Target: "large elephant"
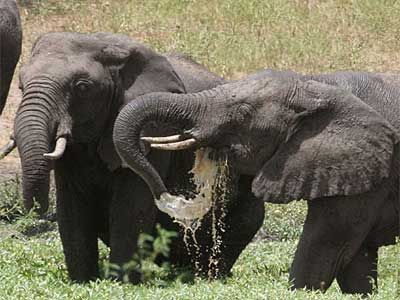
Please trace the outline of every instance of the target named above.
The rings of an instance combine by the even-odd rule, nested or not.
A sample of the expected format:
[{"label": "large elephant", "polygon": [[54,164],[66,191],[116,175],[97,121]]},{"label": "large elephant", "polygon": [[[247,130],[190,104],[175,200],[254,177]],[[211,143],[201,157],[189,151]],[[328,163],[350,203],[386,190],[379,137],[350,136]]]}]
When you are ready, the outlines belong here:
[{"label": "large elephant", "polygon": [[22,37],[22,32],[19,11],[15,0],[0,0],[0,116],[4,108],[15,69],[21,53]]},{"label": "large elephant", "polygon": [[[54,166],[56,185],[57,219],[69,274],[74,281],[86,281],[98,277],[98,258],[97,237],[101,238],[111,248],[110,263],[122,265],[130,260],[137,246],[138,235],[142,232],[152,232],[156,221],[169,229],[180,228],[166,215],[158,212],[152,201],[152,196],[146,184],[132,171],[124,168],[113,146],[112,135],[113,124],[119,110],[130,100],[150,92],[184,93],[188,91],[194,92],[214,87],[223,83],[222,79],[191,60],[178,54],[161,55],[142,44],[122,35],[103,33],[89,34],[67,33],[49,33],[39,38],[33,46],[31,58],[21,71],[20,80],[23,98],[15,119],[15,136],[20,154],[23,174],[22,179],[25,206],[29,209],[34,206],[35,201],[39,203],[38,211],[43,214],[48,208],[49,171]],[[188,181],[187,172],[193,164],[193,151],[178,154],[147,149],[148,155],[166,182]],[[261,202],[258,206],[259,218],[255,218],[242,231],[245,237],[243,242],[234,244],[222,251],[229,259],[237,253],[238,244],[244,247],[261,225],[264,211]],[[181,239],[175,239],[171,251],[171,260],[175,263],[190,263],[192,258],[185,249]],[[234,220],[243,217],[233,207],[227,218]],[[130,280],[137,283],[140,274],[131,271]],[[208,249],[213,245],[208,240],[203,246]],[[204,270],[209,265],[204,257]],[[202,231],[206,234],[206,225]],[[254,209],[247,209],[253,214]],[[239,222],[232,221],[233,226]]]},{"label": "large elephant", "polygon": [[[236,172],[249,176],[248,187],[258,199],[273,203],[287,203],[296,199],[308,199],[308,213],[290,272],[293,287],[326,290],[336,277],[343,292],[352,293],[370,293],[372,289],[371,277],[377,282],[377,251],[380,246],[394,243],[399,231],[399,158],[399,139],[400,89],[378,75],[363,73],[340,73],[320,76],[325,80],[343,85],[343,88],[307,79],[290,72],[276,73],[270,71],[253,75],[245,79],[219,86],[211,90],[189,95],[170,95],[163,93],[148,94],[133,101],[121,111],[114,125],[114,142],[118,152],[125,162],[147,182],[157,202],[171,198],[161,178],[139,149],[139,140],[150,141],[153,148],[173,150],[204,147],[212,147],[216,153],[225,153]],[[161,138],[141,137],[142,127],[149,122],[161,121],[179,129],[178,134]],[[363,101],[345,88],[361,96]]]}]

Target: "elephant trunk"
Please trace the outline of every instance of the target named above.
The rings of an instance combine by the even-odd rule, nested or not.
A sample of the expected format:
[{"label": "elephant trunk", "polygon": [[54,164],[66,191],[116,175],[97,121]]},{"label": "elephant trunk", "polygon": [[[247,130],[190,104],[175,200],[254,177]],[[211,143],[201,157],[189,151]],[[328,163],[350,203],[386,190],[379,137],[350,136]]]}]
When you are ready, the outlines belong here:
[{"label": "elephant trunk", "polygon": [[[140,150],[141,134],[142,129],[149,123],[155,123],[159,125],[171,125],[183,129],[193,128],[193,125],[207,112],[207,107],[202,99],[207,98],[199,94],[182,95],[167,93],[153,93],[139,97],[124,107],[118,116],[114,125],[114,144],[122,160],[147,183],[155,199],[159,200],[162,193],[168,192],[160,176]],[[152,138],[156,140],[159,139],[164,142],[173,142],[169,145],[181,145],[190,142],[190,145],[186,144],[186,148],[194,145],[195,140],[190,138],[184,141],[181,141],[184,135],[174,135],[176,136]],[[176,148],[169,150],[178,150]],[[146,138],[141,139],[146,141]]]},{"label": "elephant trunk", "polygon": [[37,213],[44,214],[48,208],[50,167],[50,161],[45,156],[54,145],[54,140],[56,135],[60,118],[54,115],[61,115],[54,112],[55,104],[56,90],[51,86],[45,88],[45,81],[38,80],[29,84],[24,92],[23,99],[16,115],[14,127],[15,138],[20,155],[22,170],[22,179],[24,204],[27,209],[31,209],[36,201],[40,204]]}]

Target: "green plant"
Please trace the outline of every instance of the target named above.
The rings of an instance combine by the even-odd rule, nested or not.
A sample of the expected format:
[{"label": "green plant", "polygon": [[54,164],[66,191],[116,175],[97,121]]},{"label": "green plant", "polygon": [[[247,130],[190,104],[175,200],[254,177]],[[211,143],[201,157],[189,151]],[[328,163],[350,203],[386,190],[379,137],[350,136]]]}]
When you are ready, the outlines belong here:
[{"label": "green plant", "polygon": [[158,271],[162,270],[166,274],[171,271],[171,265],[167,262],[163,262],[161,269],[156,263],[156,261],[159,256],[166,258],[169,256],[171,239],[178,236],[176,232],[163,229],[160,224],[156,224],[156,237],[146,233],[140,233],[138,241],[138,247],[131,260],[122,266],[123,267],[109,263],[105,264],[105,277],[122,275],[122,279],[125,283],[130,281],[128,275],[131,271],[141,273],[141,281],[144,282],[148,281],[155,277]]},{"label": "green plant", "polygon": [[22,193],[20,189],[20,181],[18,176],[15,176],[15,178],[4,182],[0,184],[0,220],[7,221],[9,222],[23,215],[24,215],[24,210],[22,204]]}]

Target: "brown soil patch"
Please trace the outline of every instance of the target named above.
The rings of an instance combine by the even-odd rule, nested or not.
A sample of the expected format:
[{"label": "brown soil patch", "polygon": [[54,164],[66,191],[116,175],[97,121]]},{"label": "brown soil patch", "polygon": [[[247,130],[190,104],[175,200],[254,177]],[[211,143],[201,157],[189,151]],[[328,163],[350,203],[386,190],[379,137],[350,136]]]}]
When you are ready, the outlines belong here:
[{"label": "brown soil patch", "polygon": [[[18,88],[17,79],[16,81],[17,76],[15,76],[11,87],[6,106],[0,119],[0,148],[4,145],[9,141],[9,137],[13,130],[13,122],[16,111],[21,98],[20,96],[20,92]],[[15,174],[20,174],[20,164],[17,150],[15,150],[5,158],[0,161],[0,182],[15,177]]]}]

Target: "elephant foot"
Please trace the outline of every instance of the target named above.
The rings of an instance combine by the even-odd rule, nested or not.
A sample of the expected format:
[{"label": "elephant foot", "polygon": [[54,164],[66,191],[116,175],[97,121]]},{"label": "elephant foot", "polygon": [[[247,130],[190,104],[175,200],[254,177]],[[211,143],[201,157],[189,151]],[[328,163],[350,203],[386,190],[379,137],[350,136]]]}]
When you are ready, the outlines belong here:
[{"label": "elephant foot", "polygon": [[136,285],[140,283],[141,283],[142,274],[138,271],[131,271],[123,270],[125,269],[121,266],[117,266],[115,269],[110,272],[109,278],[112,280],[121,282],[126,283],[130,283]]},{"label": "elephant foot", "polygon": [[377,286],[377,268],[378,250],[377,248],[369,249],[363,246],[357,253],[352,260],[337,276],[337,280],[341,289],[343,293],[357,293],[362,294],[365,296],[372,293],[374,287]]}]

